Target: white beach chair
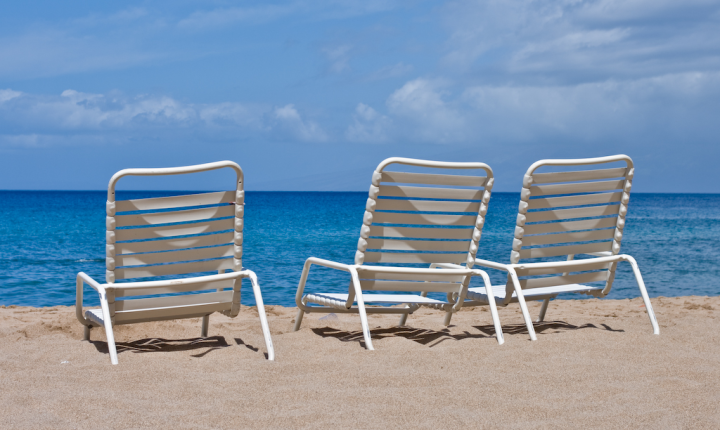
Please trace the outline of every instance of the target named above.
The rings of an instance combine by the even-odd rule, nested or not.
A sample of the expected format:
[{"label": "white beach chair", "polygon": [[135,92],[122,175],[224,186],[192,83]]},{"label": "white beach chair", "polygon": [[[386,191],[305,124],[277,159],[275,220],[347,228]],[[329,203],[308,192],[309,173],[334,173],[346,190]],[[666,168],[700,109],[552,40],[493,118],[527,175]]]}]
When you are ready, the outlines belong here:
[{"label": "white beach chair", "polygon": [[[118,362],[112,326],[151,321],[202,317],[201,336],[206,337],[208,333],[209,315],[217,311],[234,318],[240,310],[241,280],[248,277],[252,284],[269,360],[274,360],[274,352],[257,277],[252,271],[242,268],[243,218],[244,208],[243,172],[236,163],[227,161],[185,167],[149,169],[125,169],[114,174],[109,183],[106,207],[106,283],[101,284],[82,272],[77,275],[76,317],[85,326],[84,339],[89,341],[91,327],[105,327],[112,365]],[[115,189],[117,181],[126,176],[150,176],[186,174],[213,170],[227,168],[235,170],[237,180],[233,190],[229,191],[120,201],[115,201]],[[101,308],[83,311],[83,286],[84,282],[99,292]],[[115,280],[210,272],[219,274],[183,278],[120,283]],[[184,293],[179,295],[137,299],[137,296]]]},{"label": "white beach chair", "polygon": [[[471,276],[482,276],[489,291],[492,287],[487,273],[473,267],[493,182],[493,172],[487,164],[470,162],[463,163],[427,161],[402,158],[390,158],[381,162],[373,174],[354,264],[344,264],[312,257],[305,262],[296,296],[296,302],[299,309],[294,328],[299,331],[304,313],[358,313],[361,321],[366,349],[373,350],[367,318],[368,313],[401,314],[400,325],[405,325],[406,317],[422,305],[435,307],[446,311],[445,324],[449,325],[452,314],[462,306]],[[351,278],[347,294],[321,293],[303,295],[310,268],[315,265],[348,272]],[[503,344],[503,336],[492,297],[489,301],[498,342]],[[459,263],[465,264],[448,270],[424,267],[411,267],[418,264]],[[473,173],[480,176],[437,174],[440,168]],[[426,297],[428,292],[444,292],[450,301]],[[424,172],[390,171],[386,168],[409,168]],[[392,307],[366,307],[366,303],[385,305],[405,305]],[[367,291],[399,292],[403,294],[372,294]],[[391,263],[392,265],[368,265],[364,263]]]},{"label": "white beach chair", "polygon": [[[482,287],[469,289],[465,306],[494,305],[496,299],[503,307],[513,302],[519,303],[531,340],[537,339],[525,300],[543,300],[538,321],[544,320],[550,299],[562,293],[579,293],[603,298],[610,292],[618,263],[625,261],[631,265],[655,335],[660,332],[637,262],[630,255],[619,254],[634,171],[632,160],[626,154],[599,158],[539,161],[530,166],[524,178],[511,255],[511,264],[502,264],[480,259],[474,260],[478,265],[506,272],[508,281],[505,286],[495,286],[491,292]],[[537,258],[566,257],[561,261],[538,262]],[[621,167],[599,168],[604,164],[613,162],[625,164]],[[564,171],[536,172],[554,168],[562,167]],[[566,166],[572,166],[573,171],[567,171]],[[455,264],[442,267],[456,268]],[[573,259],[582,254],[582,259]]]}]

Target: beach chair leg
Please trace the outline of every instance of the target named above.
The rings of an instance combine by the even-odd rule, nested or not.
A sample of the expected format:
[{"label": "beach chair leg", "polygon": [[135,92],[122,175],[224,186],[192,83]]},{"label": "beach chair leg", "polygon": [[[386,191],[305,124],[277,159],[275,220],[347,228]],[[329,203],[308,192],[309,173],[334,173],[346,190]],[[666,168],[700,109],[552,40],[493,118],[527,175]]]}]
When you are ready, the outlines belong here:
[{"label": "beach chair leg", "polygon": [[524,296],[518,279],[515,271],[511,269],[509,272],[511,276],[517,297],[522,313],[525,322],[528,330],[531,341],[537,340],[536,334],[534,328],[532,320],[530,316]]},{"label": "beach chair leg", "polygon": [[401,327],[406,325],[408,316],[419,308],[419,305],[415,304],[408,304],[406,308],[406,313],[401,314],[401,317],[398,326]]},{"label": "beach chair leg", "polygon": [[90,341],[90,333],[92,326],[86,325],[84,327],[83,341]]},{"label": "beach chair leg", "polygon": [[248,271],[252,285],[257,308],[266,345],[268,356],[268,360],[274,361],[275,355],[269,328],[267,320],[263,301],[257,277],[254,272]]},{"label": "beach chair leg", "polygon": [[543,301],[540,311],[539,316],[536,322],[543,322],[545,318],[546,313],[550,300],[550,298],[548,298]]},{"label": "beach chair leg", "polygon": [[296,317],[294,326],[293,331],[297,331],[299,330],[305,313],[302,309],[298,309],[298,312]]},{"label": "beach chair leg", "polygon": [[504,342],[504,336],[502,331],[502,327],[500,323],[499,316],[496,303],[494,294],[492,290],[492,286],[488,275],[484,272],[482,272],[482,276],[484,280],[486,290],[488,298],[488,302],[494,326],[496,333],[496,337],[499,345],[502,345]]},{"label": "beach chair leg", "polygon": [[[447,327],[450,325],[451,317],[452,319],[453,309],[453,305],[445,305],[446,314],[445,315],[443,324]],[[456,303],[458,299],[458,297],[452,293],[448,293],[447,296],[447,301],[450,303]],[[425,296],[426,298],[427,294],[425,291]]]},{"label": "beach chair leg", "polygon": [[639,288],[644,302],[649,319],[653,328],[653,334],[659,335],[659,326],[656,319],[648,294],[637,263],[633,258],[629,256],[625,256],[627,260],[631,265]]},{"label": "beach chair leg", "polygon": [[401,315],[398,325],[400,327],[405,326],[406,324],[409,313],[405,313]]},{"label": "beach chair leg", "polygon": [[452,316],[452,311],[447,311],[444,318],[444,322],[443,323],[446,327],[450,325],[450,323]]},{"label": "beach chair leg", "polygon": [[366,346],[366,350],[374,350],[371,339],[371,335],[369,329],[369,324],[367,316],[363,302],[361,296],[356,296],[358,306],[359,316],[360,316],[364,339]]},{"label": "beach chair leg", "polygon": [[116,365],[118,364],[118,360],[116,347],[111,319],[107,299],[103,293],[100,300],[101,308],[103,316],[104,328],[105,328],[108,346],[111,362],[111,364]]},{"label": "beach chair leg", "polygon": [[354,288],[355,294],[355,298],[357,303],[359,316],[360,316],[364,339],[366,345],[366,349],[370,350],[374,350],[372,343],[371,338],[367,316],[365,309],[359,278],[356,270],[351,270],[352,282]]},{"label": "beach chair leg", "polygon": [[206,315],[202,317],[201,337],[208,337],[209,319],[210,315]]},{"label": "beach chair leg", "polygon": [[305,313],[303,309],[307,306],[307,300],[305,295],[303,295],[305,286],[310,269],[312,264],[310,258],[304,263],[303,269],[296,294],[295,300],[298,307],[298,311],[294,326],[293,331],[297,331],[300,329],[303,318]]}]

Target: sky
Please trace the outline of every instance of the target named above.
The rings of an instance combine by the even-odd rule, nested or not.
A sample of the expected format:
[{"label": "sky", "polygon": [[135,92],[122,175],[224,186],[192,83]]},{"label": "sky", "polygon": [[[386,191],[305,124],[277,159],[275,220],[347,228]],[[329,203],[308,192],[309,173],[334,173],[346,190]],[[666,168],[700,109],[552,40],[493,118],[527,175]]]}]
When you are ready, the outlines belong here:
[{"label": "sky", "polygon": [[[519,191],[524,172],[534,161],[546,158],[583,158],[623,153],[632,156],[636,169],[633,192],[720,192],[716,173],[720,152],[720,1],[610,0],[459,1],[319,0],[282,2],[250,1],[3,2],[0,15],[0,189],[103,190],[114,171],[129,167],[167,167],[230,159],[243,166],[246,190],[367,191],[373,169],[386,157],[395,156],[451,161],[482,161],[494,168],[496,191]],[[186,189],[208,189],[205,179],[177,186]]]}]

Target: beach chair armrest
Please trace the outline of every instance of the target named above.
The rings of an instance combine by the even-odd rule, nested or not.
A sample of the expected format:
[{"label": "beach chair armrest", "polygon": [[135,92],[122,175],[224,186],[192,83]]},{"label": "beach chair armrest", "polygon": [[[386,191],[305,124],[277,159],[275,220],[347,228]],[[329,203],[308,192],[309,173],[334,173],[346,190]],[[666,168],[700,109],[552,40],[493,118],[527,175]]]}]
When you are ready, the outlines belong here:
[{"label": "beach chair armrest", "polygon": [[602,257],[611,256],[613,255],[612,252],[608,251],[600,251],[602,252],[597,252],[578,254],[581,255],[588,255],[598,257]]},{"label": "beach chair armrest", "polygon": [[83,272],[79,272],[76,279],[76,316],[79,322],[86,326],[90,324],[83,314],[83,290],[85,283],[96,290],[99,294],[104,295],[105,293],[105,287]]},{"label": "beach chair armrest", "polygon": [[306,260],[306,266],[313,265],[317,265],[338,270],[349,271],[351,266],[346,264],[336,262],[329,260],[322,259],[314,257],[311,257]]},{"label": "beach chair armrest", "polygon": [[475,260],[475,264],[485,267],[508,272],[509,265],[507,265],[477,258]]},{"label": "beach chair armrest", "polygon": [[467,269],[465,268],[467,267],[452,263],[432,263],[430,267],[431,268],[455,269]]},{"label": "beach chair armrest", "polygon": [[345,271],[346,272],[351,272],[351,269],[355,268],[356,266],[336,262],[329,260],[322,259],[314,257],[310,257],[305,262],[296,294],[296,304],[300,309],[305,310],[307,309],[303,299],[304,289],[311,266],[316,265],[332,269]]},{"label": "beach chair armrest", "polygon": [[[432,269],[436,269],[463,270],[467,270],[465,266],[452,263],[432,263],[430,267]],[[490,281],[489,277],[485,271],[477,269],[470,269],[468,275],[472,277],[473,276],[482,277],[485,284],[490,289]],[[454,301],[451,294],[448,294],[447,300],[449,303],[453,303],[453,307],[454,311],[458,311],[463,306],[465,295],[463,294]],[[423,291],[421,296],[425,297],[427,296],[427,292]]]},{"label": "beach chair armrest", "polygon": [[79,272],[77,276],[78,285],[82,285],[83,282],[97,291],[100,292],[105,290],[105,287],[96,281],[90,276],[83,272]]}]

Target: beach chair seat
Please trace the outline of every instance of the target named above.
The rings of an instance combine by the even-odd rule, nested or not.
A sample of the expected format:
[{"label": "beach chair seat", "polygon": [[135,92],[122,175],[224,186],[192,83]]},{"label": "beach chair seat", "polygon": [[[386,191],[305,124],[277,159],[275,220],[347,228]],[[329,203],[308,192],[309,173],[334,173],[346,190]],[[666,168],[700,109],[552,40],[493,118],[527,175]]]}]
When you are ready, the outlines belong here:
[{"label": "beach chair seat", "polygon": [[[364,294],[364,303],[371,303],[395,305],[424,305],[453,306],[449,302],[430,298],[419,295],[397,294]],[[309,294],[305,296],[306,303],[312,303],[332,307],[340,310],[347,309],[348,300],[349,294],[345,294],[323,293],[324,294]],[[356,305],[356,299],[351,303]]]},{"label": "beach chair seat", "polygon": [[[373,350],[367,317],[368,313],[400,315],[399,325],[405,325],[408,316],[421,306],[428,306],[445,311],[445,325],[449,325],[452,314],[462,308],[471,276],[481,277],[487,288],[491,288],[487,274],[473,267],[493,183],[492,169],[484,163],[456,163],[397,158],[389,158],[380,163],[373,174],[357,247],[354,264],[345,264],[313,257],[308,258],[304,266],[296,295],[298,310],[294,330],[299,330],[305,313],[359,313],[366,349]],[[350,277],[347,293],[325,292],[304,293],[309,273],[313,265],[346,272]],[[492,298],[489,302],[499,344],[505,342]],[[434,267],[442,263],[461,263],[452,269]],[[446,300],[426,296],[432,293],[442,293]],[[377,305],[368,308],[365,303]]]},{"label": "beach chair seat", "polygon": [[[204,317],[210,313],[217,312],[228,314],[232,311],[233,299],[233,291],[223,291],[210,293],[131,300],[115,300],[114,325],[126,324],[142,322]],[[101,309],[91,309],[85,312],[85,317],[103,328],[104,322]]]},{"label": "beach chair seat", "polygon": [[[602,298],[610,292],[618,264],[624,262],[630,263],[654,333],[659,335],[659,327],[637,263],[631,256],[619,253],[625,224],[634,171],[633,161],[626,154],[588,159],[542,160],[532,164],[524,176],[509,265],[476,258],[475,263],[482,267],[504,272],[507,276],[506,284],[492,287],[490,295],[485,287],[469,288],[464,306],[495,305],[506,306],[511,303],[519,303],[531,340],[537,339],[525,300],[543,300],[537,322],[544,321],[550,300],[563,293],[577,293]],[[442,267],[453,269],[460,266],[443,263]]]},{"label": "beach chair seat", "polygon": [[[523,295],[526,300],[542,300],[555,298],[557,295],[565,293],[575,293],[592,295],[597,296],[603,289],[602,287],[590,286],[578,284],[570,284],[552,287],[536,288],[524,291]],[[484,287],[474,287],[468,289],[467,299],[472,301],[481,302],[489,305],[486,288]],[[507,294],[506,285],[495,285],[493,288],[493,294],[496,300],[504,301]],[[512,296],[508,303],[514,303],[518,302],[518,297],[516,291],[511,291]]]},{"label": "beach chair seat", "polygon": [[[242,171],[236,163],[225,161],[194,166],[157,169],[125,169],[115,174],[110,181],[106,206],[106,283],[102,284],[82,272],[77,275],[76,288],[76,318],[85,327],[84,340],[89,340],[92,327],[103,327],[106,332],[111,363],[118,364],[113,326],[145,322],[194,318],[202,318],[201,336],[208,337],[209,316],[216,311],[232,318],[239,314],[242,279],[249,279],[252,285],[269,360],[274,360],[274,352],[259,284],[255,273],[242,266],[244,196]],[[115,201],[115,187],[120,179],[127,176],[151,176],[199,173],[224,168],[233,170],[237,178],[231,191],[157,197],[142,199]],[[83,289],[86,284],[98,292],[101,308],[83,311]]]}]

